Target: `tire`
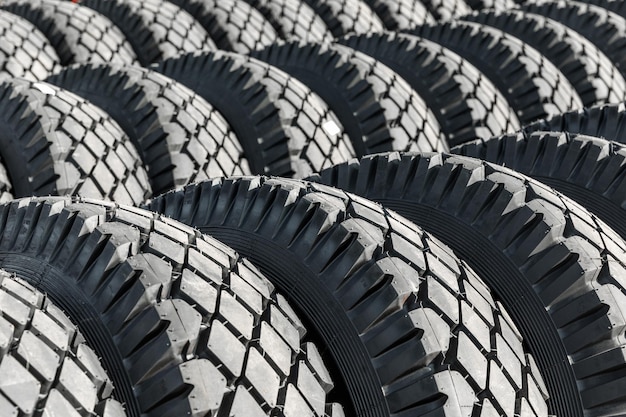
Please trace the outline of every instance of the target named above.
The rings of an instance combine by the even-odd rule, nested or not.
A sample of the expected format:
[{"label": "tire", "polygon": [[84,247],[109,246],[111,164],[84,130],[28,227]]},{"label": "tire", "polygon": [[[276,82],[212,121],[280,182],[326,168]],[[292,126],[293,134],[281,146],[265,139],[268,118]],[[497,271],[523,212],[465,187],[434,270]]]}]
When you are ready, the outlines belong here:
[{"label": "tire", "polygon": [[140,154],[149,176],[151,186],[155,194],[193,182],[217,176],[250,174],[250,169],[238,140],[227,122],[210,104],[182,85],[156,72],[144,68],[116,66],[97,64],[68,67],[48,81],[89,100],[103,109],[115,119],[132,140]]},{"label": "tire", "polygon": [[202,50],[213,50],[217,48],[204,28],[188,13],[166,0],[80,0],[80,4],[88,7],[104,15],[120,28],[132,46],[141,65],[146,66],[184,53]]},{"label": "tire", "polygon": [[599,138],[561,132],[538,132],[530,134],[520,133],[471,142],[453,150],[454,153],[481,159],[507,167],[534,178],[558,190],[583,206],[596,215],[626,240],[626,225],[623,220],[626,216],[626,171],[622,169],[626,158],[626,146]]},{"label": "tire", "polygon": [[493,289],[517,324],[545,380],[550,398],[547,414],[568,416],[617,415],[626,410],[621,388],[622,380],[615,377],[626,365],[626,359],[620,354],[625,344],[620,334],[625,327],[626,290],[622,284],[626,278],[626,244],[615,232],[576,203],[546,186],[511,170],[479,160],[455,155],[391,153],[371,156],[323,171],[316,179],[371,199],[419,224],[451,246]]},{"label": "tire", "polygon": [[312,44],[291,42],[272,46],[261,51],[254,52],[252,56],[280,69],[299,80],[323,99],[337,116],[351,140],[357,156],[373,153],[394,150],[403,150],[430,151],[447,149],[446,143],[437,121],[420,96],[395,72],[378,61],[372,58],[345,46]]},{"label": "tire", "polygon": [[324,22],[304,0],[244,0],[251,6],[260,11],[263,15],[272,25],[281,38],[289,41],[294,40],[301,40],[306,42],[329,43],[333,41],[333,36]]},{"label": "tire", "polygon": [[524,131],[527,133],[538,131],[560,131],[597,137],[621,143],[626,143],[626,103],[619,103],[580,109],[554,116],[549,118],[537,121],[524,127]]},{"label": "tire", "polygon": [[39,0],[26,2],[21,0],[9,0],[2,3],[2,8],[29,21],[39,29],[48,39],[58,54],[61,64],[65,66],[75,63],[98,62],[111,62],[123,65],[133,65],[137,63],[137,58],[132,48],[119,28],[104,16],[90,9],[68,1],[58,0]]},{"label": "tire", "polygon": [[[438,241],[406,220],[368,201],[331,188],[300,181],[254,177],[234,179],[220,179],[188,186],[182,190],[163,195],[152,201],[149,208],[182,221],[237,247],[279,287],[292,294],[292,302],[309,320],[323,340],[347,386],[346,398],[350,398],[352,409],[346,408],[346,415],[359,416],[473,415],[483,409],[502,415],[519,411],[519,403],[532,408],[540,415],[546,404],[541,396],[542,383],[530,356],[525,355],[514,326],[479,278]],[[490,344],[498,339],[498,355]],[[498,369],[515,376],[515,383]],[[491,379],[486,381],[487,366],[491,372]],[[531,391],[539,396],[525,396]]]},{"label": "tire", "polygon": [[556,66],[570,82],[580,97],[584,106],[590,106],[626,100],[626,81],[618,69],[606,55],[590,42],[573,30],[558,22],[532,13],[528,13],[517,10],[498,12],[487,10],[482,12],[464,16],[464,20],[472,21],[500,29],[518,38],[535,48]]},{"label": "tire", "polygon": [[582,102],[571,85],[557,68],[533,48],[512,36],[486,26],[471,22],[458,21],[429,26],[422,26],[411,33],[426,38],[452,50],[472,63],[494,83],[516,112],[521,123],[528,123],[549,115],[562,113],[569,110],[582,107]]},{"label": "tire", "polygon": [[334,161],[346,161],[355,155],[354,150],[339,121],[322,100],[301,83],[280,70],[252,58],[221,51],[210,53],[189,55],[163,62],[155,69],[187,86],[203,97],[225,116],[240,141],[253,173],[264,173],[288,177],[303,177],[323,167],[333,166]]},{"label": "tire", "polygon": [[261,49],[274,43],[280,38],[272,26],[261,13],[242,0],[168,0],[186,11],[198,21],[210,35],[217,48],[230,51],[246,54],[254,50]]},{"label": "tire", "polygon": [[56,52],[47,39],[36,27],[26,20],[9,12],[0,10],[0,81],[10,78],[20,77],[34,81],[42,80],[59,69],[60,60]]},{"label": "tire", "polygon": [[128,204],[137,204],[151,195],[150,185],[138,152],[116,123],[104,112],[89,102],[63,90],[46,83],[14,79],[0,83],[0,154],[9,176],[13,194],[17,197],[36,195],[79,195],[84,197],[119,201]]},{"label": "tire", "polygon": [[321,18],[325,23],[335,38],[338,38],[347,34],[354,33],[362,33],[379,32],[384,31],[384,24],[369,6],[363,0],[304,0]]},{"label": "tire", "polygon": [[466,4],[475,10],[492,9],[499,11],[504,11],[513,9],[517,7],[517,3],[513,0],[465,0]]},{"label": "tire", "polygon": [[456,19],[472,12],[471,7],[463,0],[420,0],[427,8],[437,21],[442,21]]},{"label": "tire", "polygon": [[326,411],[340,406],[326,402],[326,395],[334,384],[315,344],[306,339],[304,327],[287,302],[251,264],[243,260],[231,249],[181,224],[140,209],[77,199],[35,198],[20,200],[0,207],[3,216],[0,263],[4,269],[36,286],[77,321],[86,339],[96,351],[104,352],[103,361],[117,389],[117,398],[125,403],[128,415],[156,417],[223,415],[271,416],[284,409],[285,415],[324,416]]},{"label": "tire", "polygon": [[373,57],[389,67],[407,81],[412,88],[423,98],[427,106],[434,114],[449,145],[453,146],[480,137],[489,137],[518,130],[520,126],[519,119],[499,90],[477,69],[466,60],[448,49],[428,40],[405,34],[374,34],[365,36],[361,35],[342,38],[339,42]]},{"label": "tire", "polygon": [[421,25],[428,23],[434,23],[437,21],[420,0],[365,0],[372,9],[380,18],[386,29],[392,31],[405,30],[409,30]]},{"label": "tire", "polygon": [[524,10],[542,15],[548,18],[561,22],[589,40],[607,55],[616,67],[620,69],[622,74],[626,79],[626,57],[622,52],[626,46],[626,20],[619,15],[597,6],[576,1],[559,2],[555,1],[544,1],[540,3],[525,3],[519,6]]},{"label": "tire", "polygon": [[4,416],[79,416],[78,411],[99,417],[126,417],[122,405],[112,398],[113,386],[97,355],[85,342],[79,330],[62,311],[53,304],[47,296],[22,280],[13,277],[4,271],[0,271],[0,372],[3,376],[0,386],[0,408]]}]

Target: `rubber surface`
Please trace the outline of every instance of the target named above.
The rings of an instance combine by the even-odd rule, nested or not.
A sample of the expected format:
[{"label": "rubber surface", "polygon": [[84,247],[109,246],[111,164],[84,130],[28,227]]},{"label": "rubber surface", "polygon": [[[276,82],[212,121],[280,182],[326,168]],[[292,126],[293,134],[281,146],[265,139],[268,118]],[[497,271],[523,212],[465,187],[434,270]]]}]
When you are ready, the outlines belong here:
[{"label": "rubber surface", "polygon": [[409,83],[425,101],[428,108],[434,113],[449,145],[453,146],[478,137],[489,137],[518,130],[521,126],[518,118],[504,97],[488,79],[469,62],[450,50],[431,41],[411,35],[403,34],[374,34],[344,37],[337,41],[373,57],[391,68]]},{"label": "rubber surface", "polygon": [[536,50],[516,38],[490,27],[471,22],[457,21],[430,26],[422,26],[411,33],[431,40],[452,50],[472,63],[493,82],[516,112],[522,123],[529,123],[543,117],[582,107],[582,102],[571,85],[560,71]]},{"label": "rubber surface", "polygon": [[510,10],[517,7],[517,3],[513,0],[464,0],[473,10],[493,9],[497,11],[503,11]]},{"label": "rubber surface", "polygon": [[151,185],[155,194],[196,181],[217,176],[250,174],[250,170],[238,140],[227,122],[210,104],[182,85],[156,72],[144,68],[94,64],[71,66],[48,80],[53,83],[93,102],[109,113],[120,125],[132,140],[140,154],[149,176]]},{"label": "rubber surface", "polygon": [[45,36],[31,23],[20,17],[0,9],[0,81],[14,77],[21,77],[34,81],[43,80],[59,68],[60,60],[56,52]]},{"label": "rubber surface", "polygon": [[322,98],[337,116],[351,140],[357,156],[392,150],[434,151],[447,149],[439,124],[420,96],[396,73],[388,67],[372,58],[345,46],[333,45],[307,44],[300,41],[274,45],[251,55],[283,70],[303,83]]},{"label": "rubber surface", "polygon": [[22,199],[0,207],[3,221],[0,230],[0,263],[3,268],[34,284],[79,323],[88,342],[102,355],[104,364],[116,386],[117,398],[124,402],[129,416],[192,416],[221,415],[272,416],[284,411],[285,415],[322,417],[326,411],[339,406],[326,403],[326,394],[334,385],[316,347],[305,338],[305,329],[289,305],[250,263],[241,259],[232,249],[181,224],[140,209],[93,201],[55,198]]},{"label": "rubber surface", "polygon": [[253,173],[264,173],[288,177],[302,177],[338,162],[347,160],[355,155],[353,148],[339,121],[322,100],[302,83],[278,69],[253,58],[226,52],[215,52],[202,54],[190,54],[177,59],[167,60],[155,69],[189,87],[213,105],[229,122],[240,141]]},{"label": "rubber surface", "polygon": [[542,132],[528,133],[519,133],[472,142],[451,150],[455,153],[473,157],[502,165],[532,177],[556,189],[582,205],[605,222],[623,238],[626,239],[626,153],[626,146],[599,138],[562,132]]},{"label": "rubber surface", "polygon": [[185,11],[166,0],[79,0],[80,4],[91,8],[106,16],[120,28],[132,46],[141,65],[146,66],[153,63],[188,52],[193,52],[201,50],[213,50],[217,48],[207,32],[194,18]]},{"label": "rubber surface", "polygon": [[304,0],[323,20],[335,38],[351,33],[361,33],[380,32],[384,30],[384,24],[371,8],[362,0]]},{"label": "rubber surface", "polygon": [[423,3],[419,0],[365,0],[368,4],[380,18],[386,29],[391,31],[412,29],[420,25],[427,23],[434,23],[436,20]]},{"label": "rubber surface", "polygon": [[137,58],[132,48],[119,28],[112,23],[109,19],[95,11],[69,1],[59,0],[35,0],[31,1],[15,0],[6,0],[0,7],[24,18],[34,24],[48,39],[58,54],[61,64],[65,66],[75,63],[98,62],[111,62],[126,65],[133,65],[137,63]]},{"label": "rubber surface", "polygon": [[[210,35],[217,48],[230,51],[246,54],[254,50],[270,45],[280,38],[268,20],[257,10],[242,0],[168,0],[188,12],[199,22]],[[185,52],[194,52],[192,49]]]},{"label": "rubber surface", "polygon": [[60,309],[53,304],[47,296],[24,281],[0,270],[0,374],[4,377],[0,381],[0,408],[3,416],[56,416],[79,417],[87,414],[98,417],[126,417],[123,406],[112,398],[113,386],[96,353],[86,344],[80,331]]},{"label": "rubber surface", "polygon": [[286,40],[299,40],[310,42],[328,43],[333,41],[333,36],[324,22],[304,0],[244,0],[253,7],[261,12],[266,19],[270,22],[280,37]]},{"label": "rubber surface", "polygon": [[589,106],[626,100],[626,81],[618,69],[604,53],[588,40],[573,30],[558,22],[533,13],[528,13],[517,10],[510,10],[501,12],[485,11],[464,16],[463,19],[485,24],[502,30],[520,39],[535,48],[559,68],[575,89],[580,97],[584,106]]},{"label": "rubber surface", "polygon": [[61,195],[70,194],[118,201],[128,204],[137,204],[151,195],[151,189],[138,152],[128,138],[114,121],[100,109],[82,98],[46,83],[14,79],[0,84],[0,154],[9,176],[13,194],[17,197],[36,195]]},{"label": "rubber surface", "polygon": [[436,21],[442,21],[451,20],[463,16],[472,12],[472,10],[468,4],[463,0],[420,0],[426,7],[434,17]]},{"label": "rubber surface", "polygon": [[533,410],[540,416],[545,409],[541,378],[534,367],[533,359],[525,354],[517,331],[482,281],[441,243],[403,218],[371,202],[335,189],[301,181],[255,177],[217,179],[163,195],[152,201],[149,208],[198,228],[237,248],[263,271],[278,287],[291,294],[293,303],[314,326],[323,339],[345,381],[353,407],[346,415],[356,416],[477,415],[481,409],[505,415]]},{"label": "rubber surface", "polygon": [[616,376],[626,368],[626,357],[622,354],[626,343],[621,336],[626,326],[626,264],[626,244],[614,231],[575,202],[534,180],[506,168],[475,159],[455,155],[391,153],[371,156],[323,171],[317,179],[374,200],[416,222],[451,246],[490,286],[516,322],[541,371],[551,398],[548,402],[549,414],[568,416],[619,415],[626,410],[622,379]]}]

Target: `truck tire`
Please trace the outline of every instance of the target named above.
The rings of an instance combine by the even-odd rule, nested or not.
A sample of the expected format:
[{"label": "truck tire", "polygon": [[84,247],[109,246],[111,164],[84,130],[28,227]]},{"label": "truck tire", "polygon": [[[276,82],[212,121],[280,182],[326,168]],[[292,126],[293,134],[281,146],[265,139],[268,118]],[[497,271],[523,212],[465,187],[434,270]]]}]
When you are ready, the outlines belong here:
[{"label": "truck tire", "polygon": [[420,0],[365,0],[369,5],[380,18],[388,31],[409,30],[426,23],[434,23],[437,21]]},{"label": "truck tire", "polygon": [[326,170],[314,179],[369,198],[405,216],[444,241],[477,272],[494,291],[517,324],[543,375],[550,397],[547,414],[579,417],[605,414],[618,415],[626,411],[626,399],[622,394],[625,381],[614,376],[626,368],[626,359],[622,354],[626,344],[621,336],[626,326],[626,243],[614,231],[575,202],[534,180],[506,168],[471,158],[456,155],[391,153],[371,156]]},{"label": "truck tire", "polygon": [[307,44],[300,41],[274,45],[261,51],[255,51],[252,56],[280,69],[299,80],[323,99],[337,116],[351,140],[357,156],[393,150],[438,151],[448,148],[437,120],[422,99],[405,80],[384,64],[372,58],[345,46],[333,45]]},{"label": "truck tire", "polygon": [[17,197],[25,197],[33,195],[79,195],[85,197],[118,201],[128,204],[137,204],[152,194],[148,179],[138,152],[132,143],[115,122],[103,111],[89,102],[68,92],[43,82],[34,82],[21,79],[14,79],[0,84],[0,154],[9,176],[13,194]]},{"label": "truck tire", "polygon": [[24,281],[0,270],[0,374],[4,376],[0,382],[0,409],[5,416],[70,416],[75,417],[80,415],[78,410],[95,417],[126,417],[123,406],[112,398],[115,394],[113,385],[95,352],[88,346],[78,328],[46,295]]},{"label": "truck tire", "polygon": [[240,141],[253,173],[264,173],[288,177],[303,177],[323,167],[331,166],[335,160],[345,161],[355,155],[353,148],[339,121],[322,100],[302,83],[276,68],[250,57],[220,51],[218,52],[188,55],[164,62],[154,69],[182,83],[203,97],[225,116]]},{"label": "truck tire", "polygon": [[44,292],[78,324],[90,345],[101,354],[104,365],[116,386],[117,398],[125,404],[128,416],[157,417],[223,415],[269,416],[278,414],[322,417],[341,406],[325,401],[333,381],[314,343],[307,339],[305,328],[287,302],[253,266],[221,243],[179,223],[140,209],[95,201],[50,197],[18,200],[0,207],[3,221],[0,233],[0,263],[5,270],[18,276]]},{"label": "truck tire", "polygon": [[443,21],[456,19],[472,12],[471,7],[463,0],[420,0],[435,18],[438,21]]},{"label": "truck tire", "polygon": [[411,35],[399,34],[378,34],[347,36],[337,41],[371,56],[388,66],[406,80],[415,91],[422,97],[437,119],[449,146],[455,146],[464,142],[482,137],[490,137],[518,130],[520,126],[519,119],[505,98],[489,79],[469,62],[454,52],[431,41]]},{"label": "truck tire", "polygon": [[362,33],[379,32],[384,31],[384,24],[369,6],[362,0],[304,0],[321,18],[325,23],[335,38],[352,33]]},{"label": "truck tire", "polygon": [[473,415],[483,410],[500,415],[531,412],[544,415],[543,383],[531,357],[525,354],[516,330],[482,281],[439,241],[401,217],[367,200],[330,188],[302,181],[256,177],[220,179],[192,185],[153,199],[149,208],[186,223],[238,248],[280,289],[291,294],[293,303],[316,329],[346,384],[345,398],[352,402],[345,415],[362,417],[436,415]]}]

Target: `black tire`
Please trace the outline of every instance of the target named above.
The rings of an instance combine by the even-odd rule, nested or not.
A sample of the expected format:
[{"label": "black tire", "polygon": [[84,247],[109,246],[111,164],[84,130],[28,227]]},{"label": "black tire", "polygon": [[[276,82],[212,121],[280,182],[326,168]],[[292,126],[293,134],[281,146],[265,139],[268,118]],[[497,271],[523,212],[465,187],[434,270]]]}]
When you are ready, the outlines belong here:
[{"label": "black tire", "polygon": [[524,10],[542,15],[548,18],[561,22],[589,40],[607,55],[619,70],[626,79],[626,56],[623,52],[626,47],[626,19],[610,11],[594,5],[576,1],[544,1],[537,3],[524,3],[519,6]]},{"label": "black tire", "polygon": [[622,143],[626,143],[626,103],[619,103],[580,109],[565,113],[541,120],[535,122],[524,127],[524,131],[528,133],[538,131],[562,131],[596,137],[600,137],[610,141]]},{"label": "black tire", "polygon": [[559,22],[531,13],[515,10],[496,12],[487,10],[482,12],[464,16],[463,19],[491,26],[502,30],[520,39],[535,48],[555,65],[565,76],[576,90],[581,99],[584,106],[590,106],[626,100],[626,81],[619,70],[606,55],[592,43],[578,33]]},{"label": "black tire", "polygon": [[6,11],[0,10],[0,81],[8,78],[19,77],[35,81],[43,80],[51,74],[59,69],[60,60],[56,52],[45,36],[33,24],[22,18]]},{"label": "black tire", "polygon": [[482,281],[441,243],[406,220],[371,202],[335,189],[301,181],[258,178],[220,179],[194,185],[156,198],[148,207],[195,227],[237,247],[277,285],[292,296],[292,301],[309,320],[323,340],[347,386],[346,396],[353,405],[345,414],[360,417],[436,415],[476,415],[482,408],[501,415],[519,413],[521,407],[532,407],[539,416],[546,403],[541,396],[543,384],[531,357],[525,354],[515,328]]},{"label": "black tire", "polygon": [[287,40],[300,40],[308,42],[328,43],[333,41],[333,36],[324,22],[304,0],[244,0],[253,7],[260,11],[263,15],[272,25],[281,38]]},{"label": "black tire", "polygon": [[104,112],[89,102],[68,92],[43,82],[35,82],[19,79],[5,80],[0,86],[0,154],[9,176],[13,194],[17,197],[25,197],[35,195],[79,195],[85,197],[117,201],[127,204],[137,204],[152,194],[148,179],[138,152],[128,138],[114,121]]},{"label": "black tire", "polygon": [[623,168],[626,160],[626,146],[599,138],[562,132],[538,132],[530,134],[520,133],[476,141],[454,149],[454,153],[473,157],[502,165],[534,178],[556,189],[579,203],[606,223],[626,240],[626,172]]},{"label": "black tire", "polygon": [[95,11],[71,2],[62,0],[36,0],[32,1],[14,0],[9,0],[2,3],[3,9],[20,16],[34,24],[47,38],[55,49],[64,67],[73,63],[100,62],[112,62],[124,65],[133,65],[137,63],[137,58],[132,48],[119,28],[114,25],[109,19]]},{"label": "black tire", "polygon": [[279,37],[273,27],[260,12],[242,0],[168,0],[185,10],[197,20],[210,35],[217,48],[230,51],[246,54],[252,51],[268,46],[277,41]]},{"label": "black tire", "polygon": [[327,404],[325,397],[334,384],[315,345],[305,338],[305,329],[287,302],[253,266],[223,244],[179,223],[139,209],[89,201],[54,198],[34,198],[17,201],[0,207],[3,221],[0,231],[0,263],[4,269],[26,280],[45,293],[76,322],[94,350],[103,353],[103,362],[116,386],[116,398],[124,402],[129,416],[163,417],[220,415],[273,416],[284,410],[285,415],[322,417],[327,410],[338,405]]},{"label": "black tire", "polygon": [[395,72],[380,62],[372,58],[345,46],[333,45],[307,44],[300,41],[274,45],[261,51],[255,51],[252,56],[279,68],[299,80],[322,98],[337,116],[351,140],[357,156],[393,150],[436,151],[448,148],[438,122],[420,96]]},{"label": "black tire", "polygon": [[463,0],[420,0],[435,18],[437,21],[454,19],[463,16],[472,12],[471,7]]},{"label": "black tire", "polygon": [[53,304],[46,295],[20,279],[16,279],[4,271],[0,271],[0,373],[3,377],[0,381],[0,408],[3,416],[18,416],[22,417],[39,416],[80,416],[79,411],[95,417],[127,417],[122,405],[112,398],[113,386],[97,355],[85,342],[79,330],[62,311]]},{"label": "black tire", "polygon": [[416,222],[451,246],[493,289],[518,325],[544,377],[550,397],[547,414],[564,416],[619,415],[626,410],[621,379],[617,378],[626,368],[626,358],[621,354],[626,344],[621,336],[626,324],[626,264],[626,244],[615,232],[576,203],[539,182],[508,169],[482,161],[457,155],[392,153],[371,156],[323,171],[316,179],[374,200]]},{"label": "black tire", "polygon": [[436,20],[423,3],[419,0],[365,0],[368,4],[380,18],[386,29],[391,31],[404,30],[409,30],[426,23],[435,23]]},{"label": "black tire", "polygon": [[333,161],[345,161],[355,155],[353,148],[339,121],[323,101],[303,84],[276,68],[250,57],[220,51],[211,53],[189,55],[163,62],[155,69],[189,87],[212,104],[229,122],[240,141],[253,173],[265,173],[288,177],[302,177],[323,167],[333,166]]},{"label": "black tire", "polygon": [[213,50],[217,48],[204,28],[190,15],[185,11],[165,0],[80,0],[80,4],[89,7],[104,15],[120,28],[132,46],[141,65],[146,66],[184,53],[202,50]]},{"label": "black tire", "polygon": [[517,3],[513,0],[464,0],[473,10],[493,9],[497,11],[503,11],[510,10],[517,7]]},{"label": "black tire", "polygon": [[582,102],[571,85],[560,71],[536,50],[523,42],[501,31],[472,22],[456,21],[430,26],[423,26],[411,32],[417,35],[433,41],[452,50],[472,63],[491,80],[505,97],[517,114],[521,123],[528,123],[549,115],[562,113],[569,110],[582,107]]},{"label": "black tire", "polygon": [[325,23],[335,38],[352,33],[362,33],[379,32],[384,31],[384,24],[369,6],[362,0],[304,0],[321,18]]},{"label": "black tire", "polygon": [[499,90],[473,65],[455,53],[431,41],[411,35],[403,34],[373,34],[365,36],[351,36],[339,39],[338,42],[365,53],[387,65],[407,81],[410,85],[424,100],[437,119],[449,145],[454,146],[467,141],[482,137],[490,137],[520,129],[519,119]]},{"label": "black tire", "polygon": [[217,176],[250,174],[250,169],[240,144],[226,121],[210,104],[182,85],[156,72],[144,68],[94,64],[87,64],[69,67],[52,77],[47,81],[89,100],[107,112],[126,132],[139,152],[147,170],[153,192],[158,194],[189,183]]}]

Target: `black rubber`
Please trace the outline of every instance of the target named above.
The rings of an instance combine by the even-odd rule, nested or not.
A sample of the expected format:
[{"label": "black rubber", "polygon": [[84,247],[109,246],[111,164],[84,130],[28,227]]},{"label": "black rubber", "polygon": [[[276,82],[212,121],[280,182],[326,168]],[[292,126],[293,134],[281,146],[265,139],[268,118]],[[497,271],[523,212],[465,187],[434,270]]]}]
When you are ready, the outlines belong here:
[{"label": "black rubber", "polygon": [[15,77],[20,77],[35,81],[42,80],[59,69],[60,60],[56,52],[46,37],[33,24],[22,18],[6,11],[0,9],[0,80]]},{"label": "black rubber", "polygon": [[13,78],[0,84],[0,154],[9,176],[13,194],[17,197],[36,195],[64,195],[69,194],[117,201],[127,204],[137,204],[152,194],[148,179],[139,155],[133,144],[114,121],[104,112],[89,102],[68,92],[43,82],[35,82]]},{"label": "black rubber", "polygon": [[379,32],[384,31],[384,24],[371,8],[362,0],[302,0],[306,3],[318,14],[325,23],[335,38],[352,33],[362,33]]},{"label": "black rubber", "polygon": [[371,156],[323,171],[316,179],[372,199],[416,222],[451,246],[490,286],[516,322],[544,377],[550,397],[547,414],[564,416],[619,415],[626,410],[625,381],[619,376],[626,368],[626,359],[622,353],[626,345],[622,335],[626,326],[626,264],[626,244],[615,232],[581,206],[545,185],[506,168],[471,158],[456,155],[392,153]]},{"label": "black rubber", "polygon": [[328,43],[333,41],[333,36],[324,22],[304,0],[244,0],[253,7],[260,11],[263,15],[272,25],[281,38],[287,40],[299,40],[310,42]]},{"label": "black rubber", "polygon": [[78,417],[87,415],[98,417],[126,417],[123,406],[112,398],[113,386],[96,353],[86,344],[80,331],[61,310],[52,303],[47,296],[24,281],[0,270],[0,376],[0,410],[3,416],[37,417],[44,416],[55,416]]},{"label": "black rubber", "polygon": [[451,20],[463,16],[472,12],[472,8],[463,0],[420,0],[434,17],[438,21]]},{"label": "black rubber", "polygon": [[488,140],[479,140],[454,149],[454,153],[474,157],[505,166],[532,177],[556,189],[576,201],[603,220],[624,239],[626,239],[626,166],[626,146],[599,138],[562,132],[542,132],[528,133],[519,133],[492,138]]},{"label": "black rubber", "polygon": [[542,397],[543,383],[531,357],[525,354],[517,331],[483,282],[441,243],[403,218],[371,202],[335,189],[301,181],[255,177],[235,179],[216,179],[163,195],[152,201],[149,208],[198,228],[231,245],[253,261],[277,287],[292,296],[292,301],[321,336],[345,382],[352,409],[346,409],[346,416],[444,416],[477,415],[481,409],[507,416],[531,406],[539,416],[546,405]]},{"label": "black rubber", "polygon": [[597,6],[583,2],[569,0],[565,1],[551,1],[545,0],[541,2],[524,3],[519,6],[529,12],[536,13],[563,23],[588,39],[607,55],[615,66],[619,68],[623,76],[626,77],[626,55],[622,52],[626,46],[626,19],[617,14]]},{"label": "black rubber", "polygon": [[184,53],[202,50],[213,50],[217,48],[207,32],[190,14],[166,0],[78,0],[80,4],[91,8],[106,16],[118,26],[131,44],[141,65],[146,66]]},{"label": "black rubber", "polygon": [[[280,38],[273,27],[260,12],[243,0],[168,0],[185,10],[199,22],[210,35],[217,48],[245,54],[270,45]],[[194,52],[192,49],[186,52]]]},{"label": "black rubber", "polygon": [[250,169],[238,140],[227,122],[210,104],[182,85],[156,72],[143,68],[96,64],[87,64],[69,67],[50,78],[50,82],[89,100],[108,112],[119,124],[130,137],[140,154],[149,176],[151,185],[155,195],[192,182],[219,176],[250,174]]},{"label": "black rubber", "polygon": [[90,345],[99,353],[116,387],[115,397],[124,403],[129,416],[157,417],[224,415],[268,416],[273,415],[320,416],[337,405],[327,404],[326,395],[334,384],[316,346],[305,337],[305,329],[287,302],[253,266],[221,243],[179,223],[140,209],[93,201],[74,200],[50,197],[19,200],[0,207],[0,265],[7,271],[18,275],[44,292],[78,324]]},{"label": "black rubber", "polygon": [[518,130],[521,126],[518,118],[501,93],[476,67],[455,53],[431,41],[411,35],[389,34],[358,35],[341,38],[337,41],[365,53],[387,65],[407,81],[424,100],[437,119],[449,145],[454,146],[467,141],[482,137],[489,137]]},{"label": "black rubber", "polygon": [[576,110],[558,115],[532,123],[524,127],[525,132],[544,131],[566,131],[568,132],[603,138],[610,141],[626,143],[626,103],[617,103]]},{"label": "black rubber", "polygon": [[434,116],[422,99],[405,80],[387,66],[372,58],[345,46],[333,45],[308,44],[303,42],[289,42],[275,45],[263,50],[254,52],[252,56],[283,70],[303,83],[322,98],[337,116],[351,140],[357,156],[393,150],[436,151],[448,149],[439,124]]},{"label": "black rubber", "polygon": [[465,0],[466,4],[470,6],[473,10],[493,9],[497,11],[504,11],[516,8],[517,4],[515,0]]},{"label": "black rubber", "polygon": [[434,23],[436,20],[423,3],[419,0],[365,0],[372,9],[380,18],[386,29],[391,31],[412,29],[420,25],[427,23]]},{"label": "black rubber", "polygon": [[322,100],[302,83],[278,69],[253,58],[221,51],[212,53],[186,55],[178,59],[167,60],[155,69],[187,86],[203,97],[225,116],[240,141],[253,173],[265,173],[288,177],[303,177],[324,167],[332,166],[337,161],[345,161],[355,155],[353,148],[339,121]]},{"label": "black rubber", "polygon": [[529,123],[543,117],[582,107],[581,100],[571,85],[560,71],[536,50],[527,44],[501,31],[474,22],[456,21],[430,26],[422,26],[411,33],[431,40],[454,51],[472,63],[491,80],[505,97],[518,116],[522,123]]},{"label": "black rubber", "polygon": [[131,46],[120,29],[104,16],[93,10],[66,0],[34,0],[30,1],[16,0],[6,0],[0,5],[3,9],[20,16],[34,24],[47,38],[55,49],[60,59],[61,64],[65,66],[74,63],[99,62],[111,62],[126,65],[132,65],[137,63],[137,58]]},{"label": "black rubber", "polygon": [[592,43],[578,33],[559,22],[538,15],[517,10],[512,10],[497,12],[488,10],[464,16],[463,19],[480,23],[500,29],[520,39],[536,49],[554,64],[565,75],[577,92],[581,99],[584,106],[590,106],[626,100],[626,81],[619,70],[603,52]]}]

